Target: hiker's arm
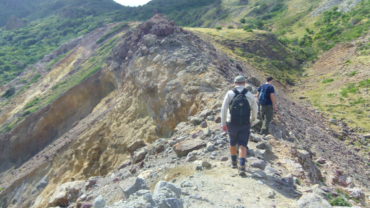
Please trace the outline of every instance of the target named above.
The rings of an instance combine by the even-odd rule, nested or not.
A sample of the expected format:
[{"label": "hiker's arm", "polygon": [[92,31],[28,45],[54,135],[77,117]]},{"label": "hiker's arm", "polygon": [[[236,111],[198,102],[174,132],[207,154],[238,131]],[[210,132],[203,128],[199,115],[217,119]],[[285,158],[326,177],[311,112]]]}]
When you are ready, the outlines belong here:
[{"label": "hiker's arm", "polygon": [[250,122],[253,123],[257,118],[258,108],[257,103],[255,99],[251,93],[249,97],[250,99],[250,105],[252,113],[251,114],[251,118]]},{"label": "hiker's arm", "polygon": [[270,95],[271,100],[273,104],[274,110],[277,111],[277,107],[275,101],[274,95],[272,92]]},{"label": "hiker's arm", "polygon": [[256,96],[258,100],[260,93],[259,91],[258,91]]},{"label": "hiker's arm", "polygon": [[226,122],[227,118],[227,114],[229,106],[230,100],[228,95],[228,91],[225,96],[221,110],[221,123],[223,131],[225,131],[226,133],[227,129]]}]

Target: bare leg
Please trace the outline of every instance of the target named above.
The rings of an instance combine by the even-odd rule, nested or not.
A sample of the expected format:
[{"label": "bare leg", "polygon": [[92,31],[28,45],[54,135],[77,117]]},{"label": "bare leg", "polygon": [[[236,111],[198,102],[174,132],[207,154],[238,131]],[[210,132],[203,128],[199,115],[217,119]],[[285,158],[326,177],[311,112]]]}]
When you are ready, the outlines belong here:
[{"label": "bare leg", "polygon": [[231,155],[236,155],[237,154],[237,150],[236,146],[230,146],[230,151]]},{"label": "bare leg", "polygon": [[[246,147],[243,146],[239,146],[239,158],[246,158],[247,154],[247,150]],[[236,147],[235,149],[235,154],[236,152]]]}]

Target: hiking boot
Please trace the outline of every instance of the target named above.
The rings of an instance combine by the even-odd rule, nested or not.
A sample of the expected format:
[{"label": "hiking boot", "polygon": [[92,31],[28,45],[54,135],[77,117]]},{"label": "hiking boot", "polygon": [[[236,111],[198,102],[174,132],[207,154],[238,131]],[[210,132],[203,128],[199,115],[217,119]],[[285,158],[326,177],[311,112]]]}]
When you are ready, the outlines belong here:
[{"label": "hiking boot", "polygon": [[232,167],[234,169],[238,168],[237,161],[234,162],[233,161],[231,165]]},{"label": "hiking boot", "polygon": [[238,167],[239,175],[242,176],[246,175],[245,171],[246,173],[246,169],[245,166],[240,166]]}]

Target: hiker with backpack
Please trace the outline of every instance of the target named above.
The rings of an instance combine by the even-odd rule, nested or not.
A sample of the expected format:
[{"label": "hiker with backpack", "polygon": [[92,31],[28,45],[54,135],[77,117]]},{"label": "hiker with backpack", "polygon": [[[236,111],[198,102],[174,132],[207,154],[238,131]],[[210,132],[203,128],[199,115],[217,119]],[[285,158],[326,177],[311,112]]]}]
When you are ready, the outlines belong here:
[{"label": "hiker with backpack", "polygon": [[[247,146],[249,138],[251,125],[256,118],[258,109],[257,104],[251,92],[250,92],[245,88],[246,80],[243,76],[237,76],[234,81],[235,87],[233,90],[228,91],[224,99],[221,111],[221,122],[223,131],[228,133],[230,140],[230,149],[232,164],[232,168],[238,168],[239,172],[239,175],[245,175],[245,165],[247,153]],[[237,162],[237,143],[239,146],[239,169]]]},{"label": "hiker with backpack", "polygon": [[265,135],[269,133],[268,128],[269,125],[272,120],[274,112],[274,110],[277,111],[277,107],[275,101],[274,95],[275,91],[273,86],[271,85],[272,83],[273,78],[270,76],[266,78],[267,83],[263,85],[258,88],[258,94],[257,92],[258,101],[260,105],[260,113],[263,121],[263,125],[260,133],[261,135]]}]

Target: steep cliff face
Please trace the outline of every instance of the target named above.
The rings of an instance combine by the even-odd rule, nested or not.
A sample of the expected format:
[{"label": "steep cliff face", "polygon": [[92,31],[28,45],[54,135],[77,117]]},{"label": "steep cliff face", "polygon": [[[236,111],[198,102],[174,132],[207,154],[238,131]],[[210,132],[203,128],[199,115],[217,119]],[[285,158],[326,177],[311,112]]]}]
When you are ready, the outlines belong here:
[{"label": "steep cliff face", "polygon": [[[48,105],[36,110],[13,129],[1,138],[0,156],[2,165],[0,171],[0,185],[3,189],[0,193],[0,205],[4,207],[49,207],[57,205],[54,193],[58,193],[62,184],[73,181],[79,184],[90,178],[86,191],[94,176],[115,176],[118,167],[137,175],[134,170],[151,166],[141,162],[147,155],[155,155],[170,147],[168,139],[176,141],[182,137],[188,140],[204,133],[198,130],[198,122],[210,115],[217,116],[221,106],[223,97],[230,88],[233,78],[240,73],[249,78],[252,74],[258,74],[251,65],[248,69],[240,59],[230,61],[230,57],[217,50],[210,44],[158,14],[148,21],[127,32],[126,30],[109,38],[100,45],[95,43],[104,33],[93,33],[68,54],[79,54],[75,50],[84,52],[83,47],[92,49],[80,56],[67,55],[64,59],[42,75],[44,81],[53,76],[51,84],[45,88],[45,95],[61,91],[54,91],[76,83]],[[316,183],[323,178],[310,159],[313,155],[325,157],[344,166],[351,160],[359,160],[355,152],[346,150],[345,146],[333,137],[337,136],[325,125],[325,120],[311,111],[298,105],[287,98],[281,85],[276,84],[278,106],[281,110],[271,125],[271,132],[277,140],[293,142],[287,150],[281,151],[292,157],[299,157],[303,166],[296,174],[310,184]],[[363,160],[357,168],[349,164],[348,175],[358,172],[365,172],[366,164]],[[207,129],[214,134],[221,135],[218,123],[211,121],[212,129]],[[64,192],[63,205],[76,202],[76,197],[70,197]],[[368,185],[366,174],[359,174],[358,184]],[[297,162],[284,160],[283,166],[297,167]],[[156,147],[161,138],[166,138],[165,146]],[[249,87],[253,93],[258,86],[253,86],[254,81]],[[346,152],[348,158],[341,158],[341,153]],[[308,151],[297,152],[297,146]],[[81,77],[91,77],[75,83]],[[64,64],[74,67],[58,67]],[[333,147],[334,152],[324,150]],[[104,62],[95,62],[100,57]],[[161,155],[165,160],[169,155]],[[31,87],[28,92],[37,88]],[[105,57],[104,52],[110,52]],[[329,173],[323,176],[329,178]],[[165,152],[172,152],[171,148]]]}]

